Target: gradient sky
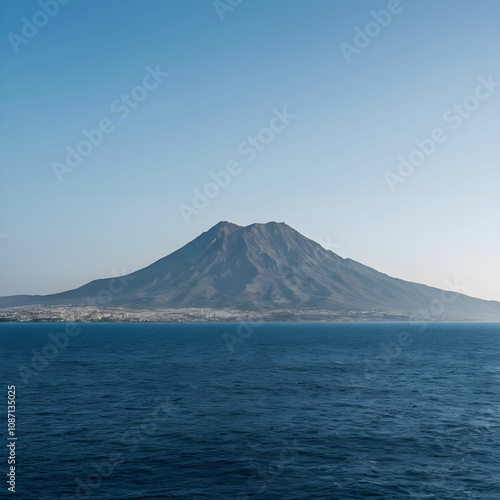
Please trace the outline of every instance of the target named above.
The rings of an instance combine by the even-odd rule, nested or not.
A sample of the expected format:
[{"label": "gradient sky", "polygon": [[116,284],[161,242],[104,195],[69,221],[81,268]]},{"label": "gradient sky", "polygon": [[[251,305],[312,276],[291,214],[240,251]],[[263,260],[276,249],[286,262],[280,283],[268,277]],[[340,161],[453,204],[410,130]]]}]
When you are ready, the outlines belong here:
[{"label": "gradient sky", "polygon": [[[500,152],[499,87],[455,130],[442,118],[445,112],[474,93],[480,76],[500,81],[500,2],[493,0],[401,0],[401,10],[348,64],[339,45],[353,42],[356,27],[363,29],[376,12],[392,2],[369,0],[244,0],[221,20],[210,0],[71,0],[32,37],[13,50],[11,33],[21,35],[25,16],[30,22],[41,8],[35,0],[5,0],[0,3],[1,59],[0,126],[0,295],[51,293],[73,288],[91,280],[141,268],[177,249],[222,219],[245,225],[255,222],[282,221],[337,252],[396,277],[444,288],[448,280],[470,295],[500,301]],[[447,132],[447,140],[393,192],[384,178],[386,171],[396,172],[399,155],[407,156],[416,148],[414,140],[427,138],[438,126]],[[187,224],[179,211],[179,203],[191,204],[194,188],[203,189],[212,172],[222,171],[231,160],[238,161],[243,170]],[[106,117],[116,126],[80,165],[58,180],[51,164],[64,161],[66,148],[83,140],[82,130],[95,128]],[[237,151],[239,145],[268,125],[274,110],[285,108],[296,116],[251,162]],[[170,73],[123,121],[110,104],[142,82],[148,66]]]}]

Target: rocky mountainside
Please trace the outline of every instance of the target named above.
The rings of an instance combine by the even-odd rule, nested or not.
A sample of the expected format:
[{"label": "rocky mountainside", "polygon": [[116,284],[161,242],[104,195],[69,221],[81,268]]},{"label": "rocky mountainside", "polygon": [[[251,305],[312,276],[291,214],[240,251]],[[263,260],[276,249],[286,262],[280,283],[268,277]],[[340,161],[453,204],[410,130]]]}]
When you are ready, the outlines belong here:
[{"label": "rocky mountainside", "polygon": [[253,224],[243,227],[227,222],[221,222],[183,247],[145,268],[123,277],[96,280],[76,289],[56,294],[41,296],[16,296],[0,298],[0,307],[39,305],[63,305],[67,306],[100,305],[134,309],[179,308],[196,308],[229,309],[245,311],[265,311],[274,309],[313,310],[353,310],[421,317],[423,311],[437,318],[500,321],[500,303],[473,298],[468,296],[394,278],[352,260],[342,258],[302,235],[284,223]]}]

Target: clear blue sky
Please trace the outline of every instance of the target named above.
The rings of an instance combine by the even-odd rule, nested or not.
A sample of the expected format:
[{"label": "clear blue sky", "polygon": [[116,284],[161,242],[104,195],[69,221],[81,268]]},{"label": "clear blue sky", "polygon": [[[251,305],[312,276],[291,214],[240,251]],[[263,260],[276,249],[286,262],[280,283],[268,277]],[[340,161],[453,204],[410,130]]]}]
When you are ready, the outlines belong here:
[{"label": "clear blue sky", "polygon": [[[448,109],[474,95],[480,76],[500,81],[500,3],[496,0],[401,0],[398,14],[347,61],[340,44],[354,44],[356,26],[363,30],[375,11],[388,8],[388,0],[244,0],[220,19],[211,0],[70,0],[33,35],[25,26],[25,43],[19,42],[25,20],[45,23],[37,0],[3,0],[0,5],[1,59],[0,126],[0,295],[58,292],[116,272],[130,272],[170,253],[222,219],[245,225],[253,222],[282,221],[339,253],[397,277],[445,288],[445,280],[458,283],[469,295],[500,300],[500,152],[499,87],[485,97],[455,131]],[[399,155],[410,156],[416,140],[429,137],[435,128],[443,128],[447,139],[392,192],[384,174],[397,171]],[[211,175],[235,160],[242,170],[205,208],[185,222],[178,205],[192,203],[194,188],[203,189]],[[52,163],[65,163],[66,146],[75,147],[83,139],[82,130],[96,128],[102,119],[109,119],[114,128],[77,167],[57,178]],[[275,110],[285,108],[296,117],[251,160],[238,151],[239,145],[268,126]],[[148,67],[170,73],[155,88],[136,95],[142,100],[125,116],[110,107],[143,81]]]}]

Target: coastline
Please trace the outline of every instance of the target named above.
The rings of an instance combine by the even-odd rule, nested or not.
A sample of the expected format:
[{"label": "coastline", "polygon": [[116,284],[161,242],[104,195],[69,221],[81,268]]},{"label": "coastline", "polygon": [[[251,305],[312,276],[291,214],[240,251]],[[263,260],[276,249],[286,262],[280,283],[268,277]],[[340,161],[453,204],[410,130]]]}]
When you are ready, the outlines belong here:
[{"label": "coastline", "polygon": [[468,322],[478,322],[499,321],[494,318],[473,318],[442,315],[431,315],[425,312],[414,314],[403,313],[396,311],[392,312],[353,310],[341,310],[335,311],[319,309],[270,309],[259,311],[229,309],[185,308],[132,309],[117,307],[103,307],[85,306],[81,307],[69,306],[19,306],[0,309],[0,323],[61,323],[66,322],[97,323],[101,322],[124,323],[132,323],[151,322],[155,323],[208,322],[218,323],[231,322],[260,322],[265,323],[288,322],[299,322],[303,323],[314,322],[406,322],[411,321],[446,322],[451,321]]}]

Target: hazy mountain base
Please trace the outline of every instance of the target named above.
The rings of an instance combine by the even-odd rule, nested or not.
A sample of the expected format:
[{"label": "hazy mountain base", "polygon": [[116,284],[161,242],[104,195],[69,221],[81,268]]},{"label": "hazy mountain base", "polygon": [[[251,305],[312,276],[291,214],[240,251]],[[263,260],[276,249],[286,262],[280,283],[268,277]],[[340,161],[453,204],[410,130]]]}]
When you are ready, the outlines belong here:
[{"label": "hazy mountain base", "polygon": [[190,308],[132,309],[118,307],[70,306],[21,306],[2,309],[0,313],[0,322],[151,322],[260,322],[295,321],[302,322],[381,321],[466,321],[470,318],[442,315],[431,315],[425,311],[415,314],[388,313],[376,311],[348,310],[335,311],[315,309],[296,310],[292,309],[271,309],[264,311],[241,311],[233,309]]}]

